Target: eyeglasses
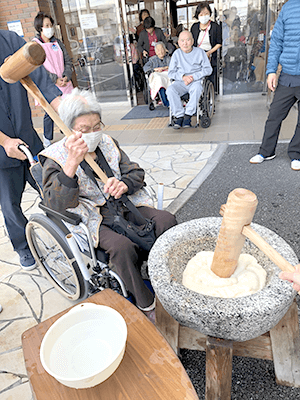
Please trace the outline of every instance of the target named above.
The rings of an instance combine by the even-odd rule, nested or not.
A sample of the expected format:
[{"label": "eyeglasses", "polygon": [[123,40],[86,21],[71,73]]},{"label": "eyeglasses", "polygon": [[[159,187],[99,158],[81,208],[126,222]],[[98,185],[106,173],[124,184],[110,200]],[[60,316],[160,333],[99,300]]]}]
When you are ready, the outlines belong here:
[{"label": "eyeglasses", "polygon": [[94,127],[84,126],[83,126],[79,129],[75,130],[78,132],[82,132],[80,133],[86,134],[103,130],[105,128],[105,124],[101,121],[99,121]]}]

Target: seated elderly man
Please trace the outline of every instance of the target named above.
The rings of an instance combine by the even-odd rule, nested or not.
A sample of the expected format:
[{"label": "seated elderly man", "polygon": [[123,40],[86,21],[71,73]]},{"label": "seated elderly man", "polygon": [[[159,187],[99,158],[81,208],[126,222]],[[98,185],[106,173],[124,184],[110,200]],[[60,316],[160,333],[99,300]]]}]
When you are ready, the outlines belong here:
[{"label": "seated elderly man", "polygon": [[[143,67],[145,73],[150,74],[149,79],[150,93],[152,100],[155,100],[159,92],[162,102],[168,108],[169,104],[166,94],[166,90],[170,83],[168,76],[168,67],[170,62],[170,58],[167,54],[165,44],[162,42],[157,42],[155,46],[155,51],[156,55],[150,58],[148,62]],[[151,111],[155,108],[152,102],[149,107]]]},{"label": "seated elderly man", "polygon": [[[197,104],[202,92],[202,77],[209,76],[212,72],[212,68],[209,60],[205,52],[201,48],[193,46],[193,38],[191,33],[187,31],[182,31],[179,36],[178,41],[179,48],[173,53],[169,67],[168,76],[173,81],[166,91],[172,113],[174,117],[173,126],[174,129],[179,129],[182,127],[191,127],[191,118],[195,113],[197,109]],[[181,96],[189,92],[189,101],[184,109],[181,99]]]},{"label": "seated elderly man", "polygon": [[[111,262],[129,290],[135,298],[137,306],[153,321],[155,304],[153,294],[144,283],[140,271],[142,262],[141,249],[127,237],[117,233],[109,227],[110,213],[104,194],[108,194],[118,200],[125,192],[144,217],[155,221],[155,233],[157,238],[165,231],[176,224],[176,220],[174,216],[166,211],[157,210],[151,207],[152,201],[148,194],[142,189],[145,185],[144,178],[145,172],[136,163],[132,162],[119,146],[117,141],[102,132],[101,110],[98,102],[91,92],[74,89],[72,93],[66,96],[59,106],[59,114],[64,123],[75,133],[52,145],[40,153],[39,157],[43,168],[43,185],[44,203],[51,208],[60,212],[67,210],[74,212],[80,215],[83,221],[89,228],[93,238],[95,248],[100,247],[109,254]],[[83,160],[86,153],[90,153],[101,169],[106,170],[101,161],[101,152],[112,170],[113,176],[108,179],[106,184],[97,178],[98,187],[91,178],[86,175],[80,164]]]}]

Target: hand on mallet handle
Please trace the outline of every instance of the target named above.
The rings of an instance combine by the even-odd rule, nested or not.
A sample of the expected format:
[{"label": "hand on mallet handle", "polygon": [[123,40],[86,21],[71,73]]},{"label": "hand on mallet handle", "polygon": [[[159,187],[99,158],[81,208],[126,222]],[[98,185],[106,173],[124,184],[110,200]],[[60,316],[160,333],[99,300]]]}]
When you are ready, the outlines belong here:
[{"label": "hand on mallet handle", "polygon": [[300,295],[300,264],[298,264],[295,268],[295,272],[280,272],[279,277],[284,280],[286,280],[292,283],[293,283],[293,289],[297,291]]}]

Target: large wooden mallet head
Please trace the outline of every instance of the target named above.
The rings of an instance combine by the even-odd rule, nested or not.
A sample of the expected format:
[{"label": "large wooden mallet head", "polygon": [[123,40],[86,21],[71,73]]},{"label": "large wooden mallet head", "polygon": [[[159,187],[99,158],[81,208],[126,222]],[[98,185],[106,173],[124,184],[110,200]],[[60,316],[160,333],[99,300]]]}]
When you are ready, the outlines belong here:
[{"label": "large wooden mallet head", "polygon": [[[0,68],[0,75],[5,82],[9,83],[13,83],[20,81],[24,87],[43,108],[64,134],[68,137],[72,135],[71,130],[67,127],[47,101],[39,89],[28,75],[44,63],[46,57],[45,52],[41,45],[36,42],[27,43],[4,62]],[[106,175],[94,160],[90,153],[86,153],[85,159],[101,180],[105,183],[108,179]]]},{"label": "large wooden mallet head", "polygon": [[43,47],[36,42],[29,42],[19,49],[15,54],[6,60],[3,64],[0,69],[0,74],[3,80],[9,83],[14,83],[22,79],[27,76],[32,72],[38,67],[43,64],[46,58],[46,55]]},{"label": "large wooden mallet head", "polygon": [[256,195],[252,192],[246,189],[237,188],[230,193],[228,197],[219,234],[211,268],[214,273],[220,277],[227,278],[232,275],[236,268],[239,257],[246,238],[242,233],[244,226],[251,224],[258,202]]}]

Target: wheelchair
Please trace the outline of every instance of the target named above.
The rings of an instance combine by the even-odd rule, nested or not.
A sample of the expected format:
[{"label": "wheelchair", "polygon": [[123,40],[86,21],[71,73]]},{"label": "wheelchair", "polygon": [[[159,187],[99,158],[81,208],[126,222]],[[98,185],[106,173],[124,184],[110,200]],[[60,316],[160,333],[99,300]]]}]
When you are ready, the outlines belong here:
[{"label": "wheelchair", "polygon": [[[202,81],[203,90],[198,102],[197,106],[196,115],[196,123],[195,128],[199,127],[199,122],[202,128],[207,128],[211,125],[211,121],[214,113],[215,107],[215,93],[213,84],[206,76]],[[184,105],[189,101],[189,94],[187,93],[180,97]],[[170,106],[169,113],[169,126],[173,126],[173,117],[171,108]]]},{"label": "wheelchair", "polygon": [[150,88],[149,79],[150,73],[144,73],[145,80],[144,78],[144,80],[143,95],[145,103],[146,104],[148,105],[150,111],[153,111],[155,108],[154,101],[157,103],[160,101],[161,103],[162,101],[162,100],[160,96],[160,93],[158,92],[155,99],[153,100],[152,99],[150,93]]},{"label": "wheelchair", "polygon": [[[26,227],[26,237],[29,247],[38,266],[47,279],[57,290],[63,296],[73,301],[82,300],[99,291],[109,288],[124,296],[133,302],[132,296],[128,293],[122,280],[117,273],[113,271],[109,265],[109,256],[101,249],[94,249],[91,235],[88,229],[82,222],[80,217],[76,214],[67,211],[62,214],[55,211],[47,207],[42,202],[38,205],[44,212],[44,214],[34,214],[30,217]],[[30,164],[30,171],[42,195],[42,168],[40,164],[34,160],[29,150],[24,145],[18,146],[26,155]],[[66,223],[81,227],[85,235],[73,234],[68,228]]]}]

